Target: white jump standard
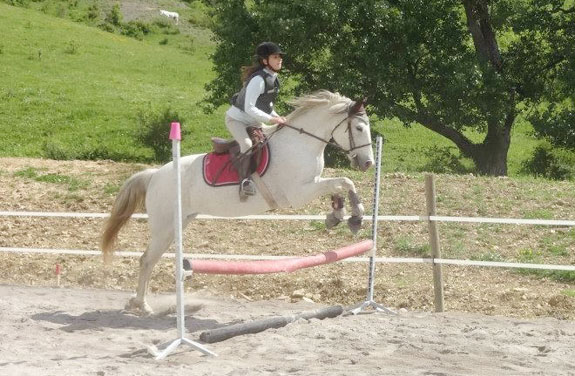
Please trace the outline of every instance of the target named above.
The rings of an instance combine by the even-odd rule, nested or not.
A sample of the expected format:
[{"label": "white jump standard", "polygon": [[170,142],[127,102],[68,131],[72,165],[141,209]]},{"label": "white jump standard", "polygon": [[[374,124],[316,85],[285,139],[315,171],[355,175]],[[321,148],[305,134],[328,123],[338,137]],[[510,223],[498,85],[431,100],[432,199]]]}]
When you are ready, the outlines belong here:
[{"label": "white jump standard", "polygon": [[174,165],[175,184],[177,192],[175,206],[176,204],[175,232],[176,254],[175,260],[176,278],[177,316],[177,325],[178,337],[173,341],[160,346],[160,347],[167,346],[162,351],[158,351],[153,347],[149,347],[149,351],[154,355],[157,360],[163,359],[182,344],[188,345],[198,350],[207,355],[218,356],[200,344],[185,337],[185,319],[183,295],[184,291],[183,286],[184,279],[183,266],[183,254],[182,219],[181,196],[180,152],[181,131],[179,123],[175,122],[171,124],[170,138],[172,141],[172,145]]},{"label": "white jump standard", "polygon": [[368,308],[387,313],[396,314],[395,312],[379,304],[374,301],[375,260],[377,249],[377,234],[379,206],[380,179],[382,147],[383,141],[381,136],[378,136],[376,142],[375,168],[374,185],[374,191],[372,215],[372,239],[373,245],[370,256],[367,293],[367,300],[355,306],[350,309],[350,312],[356,314],[366,310]]}]

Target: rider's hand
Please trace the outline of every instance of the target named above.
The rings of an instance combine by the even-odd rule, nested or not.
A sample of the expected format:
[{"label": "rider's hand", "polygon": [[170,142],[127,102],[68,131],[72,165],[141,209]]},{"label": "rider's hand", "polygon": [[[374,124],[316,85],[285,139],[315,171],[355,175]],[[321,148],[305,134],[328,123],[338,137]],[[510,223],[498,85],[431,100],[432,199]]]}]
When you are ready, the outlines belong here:
[{"label": "rider's hand", "polygon": [[278,117],[273,117],[270,119],[270,123],[279,125],[280,127],[284,125],[287,121],[285,117],[277,116]]}]

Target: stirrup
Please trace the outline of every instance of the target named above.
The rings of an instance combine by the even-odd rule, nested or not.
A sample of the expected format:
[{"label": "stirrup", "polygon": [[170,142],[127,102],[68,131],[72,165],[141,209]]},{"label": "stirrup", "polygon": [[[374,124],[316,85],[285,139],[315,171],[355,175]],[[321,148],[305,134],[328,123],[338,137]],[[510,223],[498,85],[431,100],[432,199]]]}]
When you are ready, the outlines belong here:
[{"label": "stirrup", "polygon": [[244,178],[246,179],[243,179],[240,185],[240,194],[243,194],[247,196],[251,196],[255,195],[256,192],[254,184],[252,180],[248,178]]}]

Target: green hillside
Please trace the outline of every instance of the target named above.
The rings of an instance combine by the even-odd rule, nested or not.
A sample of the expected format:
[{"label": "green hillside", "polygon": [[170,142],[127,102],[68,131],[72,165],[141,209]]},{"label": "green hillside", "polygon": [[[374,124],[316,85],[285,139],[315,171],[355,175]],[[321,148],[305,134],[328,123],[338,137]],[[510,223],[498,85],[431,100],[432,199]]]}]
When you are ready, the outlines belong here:
[{"label": "green hillside", "polygon": [[210,79],[211,71],[208,56],[209,46],[200,46],[192,52],[157,43],[143,42],[26,9],[13,7],[0,3],[0,84],[0,156],[21,156],[46,157],[46,151],[72,148],[71,157],[93,154],[133,159],[148,155],[150,151],[136,144],[133,137],[137,124],[137,114],[143,111],[170,108],[185,119],[185,128],[189,135],[183,147],[190,150],[204,150],[207,144],[205,135],[201,138],[194,137],[195,129],[223,131],[223,113],[206,116],[196,104],[203,96],[203,86]]}]

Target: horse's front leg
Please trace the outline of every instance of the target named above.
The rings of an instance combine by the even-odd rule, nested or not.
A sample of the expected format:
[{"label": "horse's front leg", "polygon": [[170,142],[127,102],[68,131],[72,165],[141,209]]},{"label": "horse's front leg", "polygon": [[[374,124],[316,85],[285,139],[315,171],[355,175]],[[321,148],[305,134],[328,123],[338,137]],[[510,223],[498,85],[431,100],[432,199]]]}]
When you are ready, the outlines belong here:
[{"label": "horse's front leg", "polygon": [[348,195],[350,202],[352,210],[352,214],[348,221],[348,226],[354,234],[358,232],[361,228],[363,217],[364,211],[364,207],[360,200],[355,189],[348,191]]},{"label": "horse's front leg", "polygon": [[344,198],[339,194],[335,194],[331,196],[332,203],[331,203],[333,211],[326,216],[325,223],[327,229],[330,229],[338,225],[343,219],[345,215]]},{"label": "horse's front leg", "polygon": [[296,203],[303,204],[312,200],[317,197],[330,194],[332,195],[332,205],[335,210],[326,217],[326,225],[329,229],[329,225],[333,226],[339,223],[343,218],[344,213],[343,208],[343,199],[340,195],[347,192],[350,200],[352,217],[348,220],[348,224],[352,232],[356,233],[360,229],[364,212],[364,208],[359,199],[354,183],[349,178],[319,178],[312,183],[304,185],[299,191]]}]

